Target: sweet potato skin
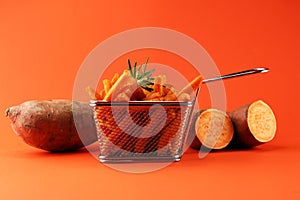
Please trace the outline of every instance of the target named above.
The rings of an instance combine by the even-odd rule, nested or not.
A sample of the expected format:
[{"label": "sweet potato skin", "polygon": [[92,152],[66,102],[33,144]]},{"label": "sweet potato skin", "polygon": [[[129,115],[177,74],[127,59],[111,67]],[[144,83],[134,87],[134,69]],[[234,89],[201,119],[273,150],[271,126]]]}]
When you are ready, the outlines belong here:
[{"label": "sweet potato skin", "polygon": [[[96,141],[97,137],[96,130],[93,118],[93,112],[88,104],[69,100],[31,100],[23,103],[19,105],[8,108],[5,113],[11,122],[11,125],[16,134],[22,138],[24,142],[34,147],[48,151],[55,152],[73,151],[81,148]],[[74,117],[75,115],[77,120],[81,122],[76,123],[77,127],[75,126]],[[82,133],[79,137],[78,133]],[[85,135],[82,135],[83,130]]]},{"label": "sweet potato skin", "polygon": [[[248,104],[240,107],[229,113],[234,125],[235,133],[231,146],[237,148],[249,148],[257,146],[263,144],[272,140],[275,135],[276,129],[276,119],[274,114],[272,110],[269,106],[269,105],[262,101],[262,100],[258,100]],[[267,131],[270,137],[266,139],[266,137],[264,140],[257,138],[257,133],[252,130],[251,132],[250,128],[252,124],[249,122],[249,118],[251,114],[249,111],[254,108],[259,106],[263,107],[265,112],[260,115],[264,115],[259,118],[254,120],[263,124],[267,123],[266,119],[263,117],[267,116],[269,121],[273,122],[271,127],[269,127],[273,129],[271,131],[265,130],[268,128],[264,127],[260,127],[261,131]],[[256,112],[252,112],[252,115],[256,114],[260,114]]]},{"label": "sweet potato skin", "polygon": [[229,113],[234,125],[235,131],[235,133],[232,141],[231,146],[237,148],[250,148],[262,144],[262,143],[254,138],[251,133],[247,122],[247,115],[250,104],[249,104],[242,106],[235,110]]}]

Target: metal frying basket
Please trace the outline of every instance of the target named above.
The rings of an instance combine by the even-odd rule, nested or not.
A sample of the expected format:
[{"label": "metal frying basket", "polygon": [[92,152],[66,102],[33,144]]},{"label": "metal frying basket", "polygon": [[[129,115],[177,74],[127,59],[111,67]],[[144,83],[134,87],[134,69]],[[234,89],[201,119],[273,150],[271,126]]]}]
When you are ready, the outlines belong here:
[{"label": "metal frying basket", "polygon": [[111,102],[99,100],[91,100],[90,105],[94,110],[94,117],[96,124],[100,149],[100,153],[99,158],[101,162],[148,162],[171,161],[179,161],[183,153],[185,141],[189,130],[189,126],[196,98],[198,93],[198,89],[194,98],[192,101],[141,101],[119,102]]}]

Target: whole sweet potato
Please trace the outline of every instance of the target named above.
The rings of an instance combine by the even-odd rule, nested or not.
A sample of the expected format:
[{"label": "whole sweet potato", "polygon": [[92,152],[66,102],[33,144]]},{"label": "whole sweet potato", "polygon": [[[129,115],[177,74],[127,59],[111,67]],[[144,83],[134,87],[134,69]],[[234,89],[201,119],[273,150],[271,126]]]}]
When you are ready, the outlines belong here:
[{"label": "whole sweet potato", "polygon": [[[96,141],[97,137],[95,125],[93,118],[93,112],[89,105],[85,103],[68,100],[31,100],[33,101],[28,101],[16,106],[11,107],[6,110],[6,116],[10,119],[13,130],[23,139],[25,143],[37,148],[53,152],[60,152],[77,150]],[[75,124],[74,119],[76,119],[76,127]]]}]

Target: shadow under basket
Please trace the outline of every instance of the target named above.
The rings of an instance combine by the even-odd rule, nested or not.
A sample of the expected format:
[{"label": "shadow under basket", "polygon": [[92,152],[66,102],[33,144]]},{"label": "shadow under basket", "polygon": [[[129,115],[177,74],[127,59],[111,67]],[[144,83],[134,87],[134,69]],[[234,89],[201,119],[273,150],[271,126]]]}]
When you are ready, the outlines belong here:
[{"label": "shadow under basket", "polygon": [[91,100],[90,105],[94,110],[94,117],[97,129],[98,139],[100,147],[100,153],[99,158],[101,162],[119,163],[138,162],[162,162],[179,161],[183,153],[185,141],[187,136],[196,97],[193,101],[182,102],[178,101],[141,101],[119,102],[111,102],[99,100]]}]

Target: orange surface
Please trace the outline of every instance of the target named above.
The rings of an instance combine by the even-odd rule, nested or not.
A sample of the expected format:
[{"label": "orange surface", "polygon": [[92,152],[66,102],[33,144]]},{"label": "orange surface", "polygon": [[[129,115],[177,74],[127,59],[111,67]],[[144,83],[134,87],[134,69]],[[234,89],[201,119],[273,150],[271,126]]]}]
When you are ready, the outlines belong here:
[{"label": "orange surface", "polygon": [[[0,118],[0,200],[29,199],[300,199],[300,136],[298,127],[300,58],[299,60],[300,30],[299,1],[195,1],[106,1],[5,1],[0,1],[0,107],[2,114]],[[130,174],[116,171],[101,164],[85,150],[74,153],[60,154],[52,154],[32,148],[22,142],[13,132],[4,114],[5,108],[32,99],[49,99],[62,98],[71,99],[74,80],[80,65],[89,52],[100,42],[117,33],[134,28],[147,26],[164,27],[181,32],[193,38],[205,48],[214,60],[222,74],[258,66],[270,67],[271,71],[267,74],[225,81],[227,104],[229,110],[258,99],[268,102],[275,112],[279,124],[275,139],[269,143],[254,149],[245,151],[225,151],[211,153],[203,159],[199,159],[196,151],[190,150],[184,155],[182,160],[156,172],[144,174]],[[209,104],[206,87],[204,87],[200,96],[204,106]]]}]

